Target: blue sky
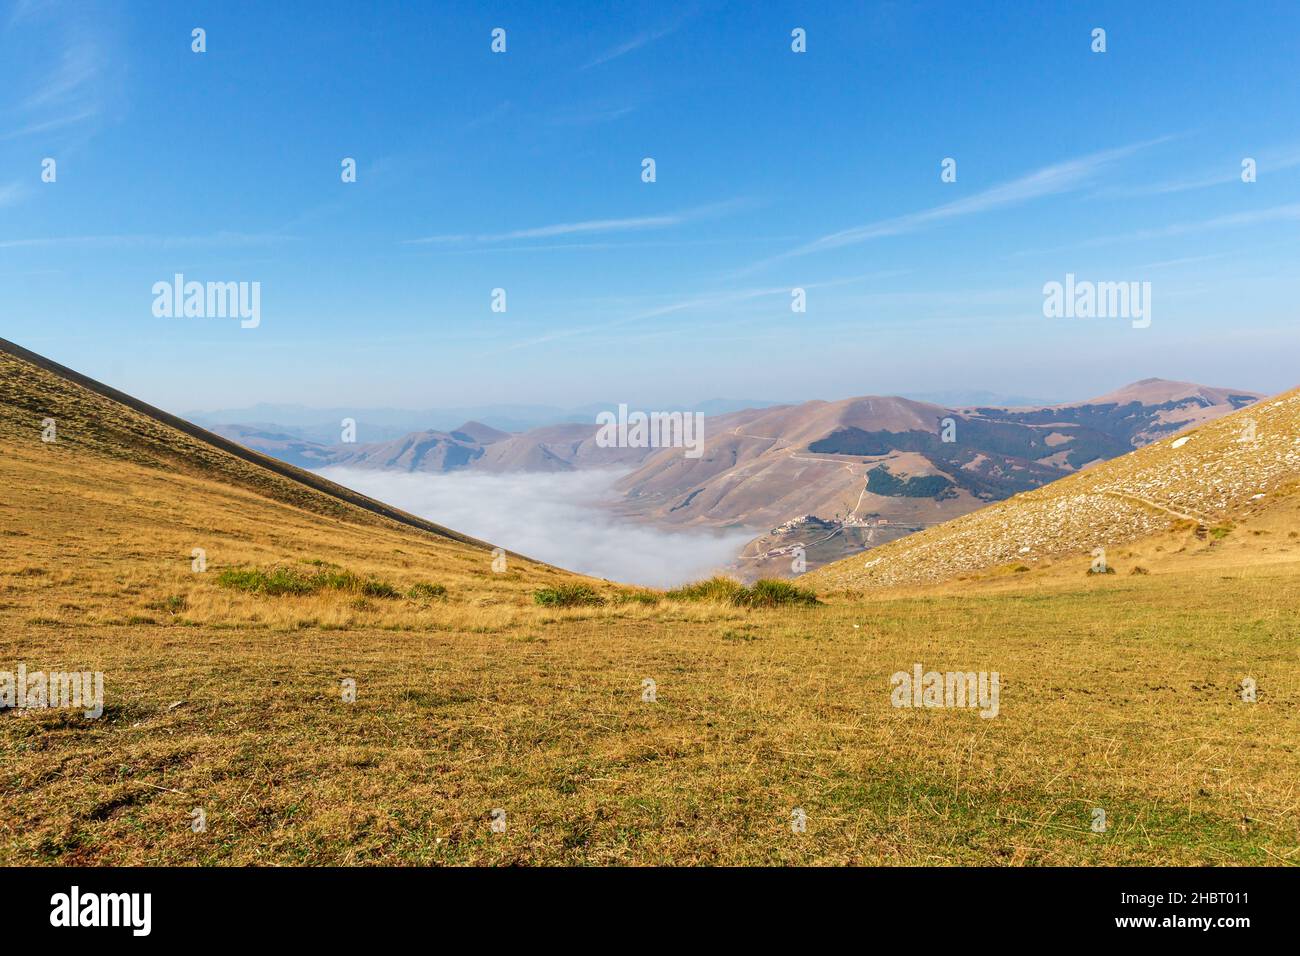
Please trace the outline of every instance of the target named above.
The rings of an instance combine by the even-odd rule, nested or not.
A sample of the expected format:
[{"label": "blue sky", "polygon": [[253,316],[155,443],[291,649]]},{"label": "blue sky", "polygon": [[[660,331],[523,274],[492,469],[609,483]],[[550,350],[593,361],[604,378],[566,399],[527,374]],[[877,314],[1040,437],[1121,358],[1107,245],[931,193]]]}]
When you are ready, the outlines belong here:
[{"label": "blue sky", "polygon": [[[0,335],[174,411],[260,402],[411,407],[527,402],[569,405],[610,400],[663,408],[720,396],[784,400],[980,388],[1060,399],[1082,398],[1149,375],[1269,391],[1294,386],[1300,333],[1300,5],[1196,3],[512,4],[9,3],[0,14]],[[1151,281],[1153,323],[1044,318],[1042,286],[1069,273],[1097,281]],[[261,326],[242,330],[236,320],[155,318],[151,286],[180,271],[187,279],[262,283]],[[807,289],[807,313],[790,311],[790,288]],[[342,158],[357,159],[358,182],[340,182]],[[1242,158],[1257,160],[1258,182],[1240,182]],[[939,181],[943,158],[957,159],[957,182]],[[207,30],[207,53],[191,52],[192,28]],[[807,53],[791,52],[793,27],[807,30]],[[492,28],[506,29],[506,53],[490,52]],[[492,289],[506,289],[508,312],[490,311]],[[1092,28],[1107,30],[1105,54],[1090,51]],[[43,158],[57,159],[57,182],[41,182]],[[642,158],[655,158],[657,182],[641,182]]]}]

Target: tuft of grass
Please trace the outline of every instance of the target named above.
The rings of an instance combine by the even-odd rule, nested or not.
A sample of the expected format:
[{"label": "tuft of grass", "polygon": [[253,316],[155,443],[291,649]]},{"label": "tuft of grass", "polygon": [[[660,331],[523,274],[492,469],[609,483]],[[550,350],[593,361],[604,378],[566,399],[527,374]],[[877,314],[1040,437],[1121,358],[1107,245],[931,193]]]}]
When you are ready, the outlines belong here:
[{"label": "tuft of grass", "polygon": [[407,592],[407,597],[418,601],[427,602],[435,600],[444,600],[447,596],[447,589],[444,585],[421,582],[410,587]]},{"label": "tuft of grass", "polygon": [[1135,566],[1130,570],[1130,575],[1146,575],[1150,573],[1149,570],[1141,566]]},{"label": "tuft of grass", "polygon": [[536,604],[548,607],[570,607],[603,605],[606,599],[589,585],[577,583],[542,588],[533,592],[533,599]]},{"label": "tuft of grass", "polygon": [[761,579],[748,588],[742,588],[733,598],[733,602],[739,606],[768,608],[782,606],[810,606],[819,604],[816,593],[787,581],[776,579]]},{"label": "tuft of grass", "polygon": [[278,567],[268,570],[249,568],[235,568],[223,569],[217,576],[217,585],[241,591],[276,596],[288,594],[303,595],[315,593],[320,590],[320,585],[315,582],[315,576],[289,568]]},{"label": "tuft of grass", "polygon": [[168,596],[165,600],[149,602],[144,606],[149,610],[165,611],[173,615],[175,615],[187,609],[188,605],[187,598],[183,595],[176,594]]},{"label": "tuft of grass", "polygon": [[736,580],[722,576],[716,576],[706,580],[689,584],[667,591],[665,597],[669,600],[678,601],[732,603],[734,597],[745,588]]},{"label": "tuft of grass", "polygon": [[771,607],[797,605],[811,606],[819,603],[815,593],[784,580],[774,579],[762,579],[747,587],[731,578],[716,576],[706,580],[690,584],[668,591],[665,596],[670,600],[679,601],[725,603],[742,607]]},{"label": "tuft of grass", "polygon": [[623,604],[634,603],[649,606],[658,605],[661,596],[651,591],[636,591],[620,591],[613,598],[614,604]]},{"label": "tuft of grass", "polygon": [[305,571],[294,567],[277,566],[269,569],[247,568],[230,568],[222,570],[217,576],[218,585],[240,591],[271,596],[293,595],[302,596],[317,594],[326,589],[356,594],[364,597],[399,598],[403,594],[391,584],[376,578],[363,578],[351,572],[340,570]]},{"label": "tuft of grass", "polygon": [[402,592],[392,585],[377,579],[370,579],[361,583],[359,590],[362,595],[369,597],[395,599],[402,597]]}]

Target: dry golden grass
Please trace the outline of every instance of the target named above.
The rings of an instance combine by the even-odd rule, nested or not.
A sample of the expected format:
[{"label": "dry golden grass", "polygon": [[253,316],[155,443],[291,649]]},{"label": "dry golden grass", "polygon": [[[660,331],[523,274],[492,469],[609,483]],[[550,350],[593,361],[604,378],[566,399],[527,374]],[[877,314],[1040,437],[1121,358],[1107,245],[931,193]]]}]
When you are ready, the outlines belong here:
[{"label": "dry golden grass", "polygon": [[[29,627],[3,641],[0,659],[105,672],[108,711],[98,722],[54,711],[8,714],[0,725],[5,766],[0,861],[7,863],[1068,863],[1281,864],[1300,855],[1300,695],[1293,574],[1236,579],[1199,572],[1173,581],[1112,577],[1049,593],[885,599],[785,612],[708,609],[521,614],[512,626],[496,629],[274,631],[181,626]],[[995,669],[1002,675],[1001,714],[991,721],[961,710],[895,710],[889,703],[889,675],[916,662],[933,669]],[[1259,682],[1258,703],[1241,702],[1237,686],[1246,675]],[[796,806],[807,811],[808,832],[792,834],[788,818]],[[1107,810],[1109,833],[1088,831],[1093,807]],[[194,807],[208,812],[208,833],[189,832]],[[508,833],[491,833],[488,814],[506,809]],[[357,702],[343,703],[340,681],[357,681]],[[657,701],[641,700],[646,677],[657,681]]]},{"label": "dry golden grass", "polygon": [[[1119,574],[1087,578],[1087,555],[1063,555],[1026,573],[1007,568],[928,591],[828,596],[825,606],[760,610],[705,603],[618,602],[625,589],[590,580],[608,604],[560,611],[533,603],[536,588],[585,579],[516,558],[498,575],[485,549],[318,498],[205,451],[202,462],[168,451],[169,434],[119,445],[117,412],[67,388],[68,443],[41,444],[35,408],[64,386],[9,380],[0,419],[0,669],[102,670],[107,708],[98,721],[61,710],[0,712],[0,864],[478,863],[1293,864],[1300,862],[1300,667],[1294,513],[1262,509],[1217,538],[1174,529],[1111,556]],[[320,561],[406,589],[420,582],[445,585],[446,599],[366,598],[335,590],[302,597],[254,595],[218,585],[221,568],[317,567]],[[998,670],[1002,679],[999,717],[985,721],[975,711],[894,709],[889,676],[918,662],[933,670]],[[1093,807],[1107,811],[1107,833],[1089,831]],[[208,571],[191,571],[191,548],[207,549]],[[1258,702],[1240,700],[1242,678],[1258,681]],[[207,833],[190,831],[192,809],[207,812]],[[807,812],[807,833],[790,831],[794,808]],[[492,809],[506,811],[507,832],[491,832]],[[343,680],[356,680],[356,702],[342,700]],[[644,679],[656,681],[657,701],[642,700]]]}]

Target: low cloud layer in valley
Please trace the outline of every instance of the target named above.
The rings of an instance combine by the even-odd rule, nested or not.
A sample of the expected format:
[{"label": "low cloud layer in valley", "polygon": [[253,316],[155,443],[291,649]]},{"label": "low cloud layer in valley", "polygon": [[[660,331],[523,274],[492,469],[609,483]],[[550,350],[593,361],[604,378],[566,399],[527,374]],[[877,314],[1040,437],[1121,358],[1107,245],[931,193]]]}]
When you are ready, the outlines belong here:
[{"label": "low cloud layer in valley", "polygon": [[622,473],[613,471],[496,474],[456,473],[449,474],[403,473],[328,467],[319,472],[327,478],[439,524],[545,562],[578,572],[627,583],[664,587],[701,577],[729,563],[752,536],[749,532],[666,531],[618,519],[600,506],[615,496],[612,487]]}]

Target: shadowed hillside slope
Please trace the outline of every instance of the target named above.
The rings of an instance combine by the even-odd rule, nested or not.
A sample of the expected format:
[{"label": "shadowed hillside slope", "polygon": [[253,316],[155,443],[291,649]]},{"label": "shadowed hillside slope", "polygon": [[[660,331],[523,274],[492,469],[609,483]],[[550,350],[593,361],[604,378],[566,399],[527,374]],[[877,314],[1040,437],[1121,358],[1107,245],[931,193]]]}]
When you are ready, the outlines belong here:
[{"label": "shadowed hillside slope", "polygon": [[1180,526],[1200,540],[1225,536],[1232,522],[1260,519],[1267,512],[1292,520],[1300,478],[1300,391],[1292,391],[1033,490],[873,550],[869,555],[836,562],[805,576],[813,586],[837,588],[892,587],[938,582],[1015,563],[1028,570],[1040,561],[1099,548],[1115,548]]}]

